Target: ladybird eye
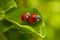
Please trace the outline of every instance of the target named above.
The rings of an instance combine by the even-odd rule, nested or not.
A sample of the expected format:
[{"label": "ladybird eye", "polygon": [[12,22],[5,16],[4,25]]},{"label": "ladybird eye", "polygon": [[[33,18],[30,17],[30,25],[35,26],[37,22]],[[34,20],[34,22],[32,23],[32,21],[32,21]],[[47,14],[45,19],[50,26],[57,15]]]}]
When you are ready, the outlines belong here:
[{"label": "ladybird eye", "polygon": [[36,16],[36,21],[40,21],[40,19],[41,19],[39,15]]}]

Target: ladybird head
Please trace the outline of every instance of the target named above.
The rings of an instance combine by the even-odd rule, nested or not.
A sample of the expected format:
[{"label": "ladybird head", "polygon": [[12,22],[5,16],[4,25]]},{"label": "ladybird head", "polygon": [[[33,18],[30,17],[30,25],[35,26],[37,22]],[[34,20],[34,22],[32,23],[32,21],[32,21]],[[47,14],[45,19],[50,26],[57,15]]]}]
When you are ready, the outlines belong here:
[{"label": "ladybird head", "polygon": [[40,15],[37,15],[36,17],[36,21],[40,21],[41,19]]}]

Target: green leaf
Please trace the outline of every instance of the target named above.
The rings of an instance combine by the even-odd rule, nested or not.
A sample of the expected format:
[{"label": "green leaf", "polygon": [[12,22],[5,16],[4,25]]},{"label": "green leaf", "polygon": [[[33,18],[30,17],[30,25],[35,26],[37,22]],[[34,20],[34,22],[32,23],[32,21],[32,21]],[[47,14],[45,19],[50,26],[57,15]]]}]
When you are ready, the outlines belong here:
[{"label": "green leaf", "polygon": [[0,40],[7,40],[3,34],[1,32],[0,35]]},{"label": "green leaf", "polygon": [[[44,24],[41,25],[40,27],[38,28],[38,31],[30,26],[27,26],[27,25],[22,25],[22,27],[26,28],[27,30],[30,30],[28,31],[29,33],[32,32],[33,34],[37,35],[37,38],[39,35],[41,37],[44,38],[46,35],[45,33],[46,33],[46,30],[45,30],[44,26],[43,26]],[[31,31],[29,32],[29,31]]]},{"label": "green leaf", "polygon": [[[29,28],[28,30],[26,27],[25,29],[26,25],[24,25],[21,27],[15,24],[16,25],[12,26],[14,27],[9,30],[5,32],[4,31],[4,36],[9,40],[42,40],[42,38],[37,35],[29,30],[30,28],[28,27],[30,26],[26,26]],[[33,30],[32,29],[32,31],[33,31]]]},{"label": "green leaf", "polygon": [[[33,33],[37,33],[39,35],[43,37],[41,38],[44,38],[45,34],[45,30],[44,32],[45,28],[45,25],[43,25],[43,18],[42,21],[38,22],[34,24],[29,24],[22,21],[21,18],[20,18],[22,13],[24,12],[28,12],[37,14],[41,16],[39,11],[36,9],[35,8],[31,10],[23,7],[17,7],[19,8],[14,8],[7,12],[5,18],[6,16],[6,19],[18,25],[21,27],[23,27],[33,32]],[[24,25],[24,26],[20,26],[22,25]],[[25,26],[25,25],[26,25],[27,26]],[[44,35],[42,35],[42,34],[43,34]]]},{"label": "green leaf", "polygon": [[22,7],[16,7],[18,8],[14,8],[9,11],[6,13],[6,17],[10,20],[17,22],[20,24],[27,24],[21,20],[21,16],[23,12],[28,12],[30,11],[26,8]]},{"label": "green leaf", "polygon": [[10,10],[11,8],[16,7],[17,7],[17,6],[14,0],[0,0],[0,13],[5,13],[5,12]]},{"label": "green leaf", "polygon": [[5,19],[4,19],[0,21],[0,32],[3,33],[6,31],[7,31],[11,28],[12,28],[13,23],[12,23]]},{"label": "green leaf", "polygon": [[0,13],[0,19],[1,21],[4,17],[4,14]]},{"label": "green leaf", "polygon": [[9,40],[20,40],[20,36],[18,30],[16,29],[11,28],[11,29],[5,32],[4,31],[4,36]]}]

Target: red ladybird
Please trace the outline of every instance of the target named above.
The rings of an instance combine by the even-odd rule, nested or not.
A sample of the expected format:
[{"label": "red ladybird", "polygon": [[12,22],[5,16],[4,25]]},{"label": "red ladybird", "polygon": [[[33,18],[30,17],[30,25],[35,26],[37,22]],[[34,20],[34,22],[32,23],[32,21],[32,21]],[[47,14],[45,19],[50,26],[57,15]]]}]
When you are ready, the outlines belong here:
[{"label": "red ladybird", "polygon": [[23,14],[21,16],[22,21],[28,21],[26,20],[30,14],[27,12],[23,12]]},{"label": "red ladybird", "polygon": [[32,13],[33,14],[30,14],[29,18],[27,20],[28,23],[35,23],[36,21],[36,14]]}]

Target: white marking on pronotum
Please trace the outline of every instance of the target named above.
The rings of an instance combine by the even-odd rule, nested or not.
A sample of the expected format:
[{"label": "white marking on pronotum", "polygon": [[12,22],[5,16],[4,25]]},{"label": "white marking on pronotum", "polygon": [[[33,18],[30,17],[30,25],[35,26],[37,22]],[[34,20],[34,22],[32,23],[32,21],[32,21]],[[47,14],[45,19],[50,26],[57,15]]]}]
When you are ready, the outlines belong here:
[{"label": "white marking on pronotum", "polygon": [[36,17],[37,21],[40,21],[40,16],[38,14]]},{"label": "white marking on pronotum", "polygon": [[26,17],[27,18],[29,18],[30,14],[31,13],[27,12]]},{"label": "white marking on pronotum", "polygon": [[40,18],[39,14],[38,16],[37,14],[36,18]]},{"label": "white marking on pronotum", "polygon": [[29,11],[28,13],[27,11],[27,15],[30,15]]},{"label": "white marking on pronotum", "polygon": [[38,22],[40,19],[37,19]]}]

